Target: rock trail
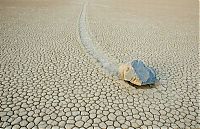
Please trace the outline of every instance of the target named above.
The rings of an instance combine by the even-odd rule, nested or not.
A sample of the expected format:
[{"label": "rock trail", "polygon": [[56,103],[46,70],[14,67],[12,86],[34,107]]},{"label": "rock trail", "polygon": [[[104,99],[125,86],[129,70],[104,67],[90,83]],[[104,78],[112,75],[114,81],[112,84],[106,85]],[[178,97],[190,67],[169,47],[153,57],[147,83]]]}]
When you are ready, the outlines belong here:
[{"label": "rock trail", "polygon": [[109,59],[104,52],[97,48],[99,47],[97,46],[92,42],[94,42],[91,37],[90,35],[89,28],[87,26],[87,4],[89,3],[85,2],[83,5],[83,6],[80,17],[79,22],[79,30],[80,38],[82,43],[86,49],[94,58],[98,60],[98,61],[106,71],[114,75],[117,75],[118,72],[117,65],[116,63],[110,60]]}]

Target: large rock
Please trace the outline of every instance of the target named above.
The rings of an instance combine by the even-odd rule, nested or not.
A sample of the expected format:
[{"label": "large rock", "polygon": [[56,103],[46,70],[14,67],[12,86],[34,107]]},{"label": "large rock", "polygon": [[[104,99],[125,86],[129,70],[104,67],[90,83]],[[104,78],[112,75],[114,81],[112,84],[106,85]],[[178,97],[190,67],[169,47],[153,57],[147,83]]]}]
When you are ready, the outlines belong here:
[{"label": "large rock", "polygon": [[135,60],[130,63],[124,64],[122,64],[119,68],[119,78],[123,80],[128,81],[136,85],[141,85],[139,86],[143,85],[152,84],[156,83],[157,79],[156,78],[155,70],[154,69],[147,66],[145,66],[145,65],[142,61],[138,60]]}]

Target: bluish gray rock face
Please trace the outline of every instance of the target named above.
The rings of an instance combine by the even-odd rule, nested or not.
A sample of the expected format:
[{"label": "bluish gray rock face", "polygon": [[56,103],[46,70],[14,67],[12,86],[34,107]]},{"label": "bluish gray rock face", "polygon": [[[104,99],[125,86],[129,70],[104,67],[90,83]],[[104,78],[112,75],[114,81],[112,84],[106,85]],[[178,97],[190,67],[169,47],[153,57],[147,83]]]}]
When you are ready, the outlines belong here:
[{"label": "bluish gray rock face", "polygon": [[145,64],[140,60],[135,60],[131,62],[131,66],[132,66],[134,71],[139,79],[142,83],[142,85],[153,84],[156,82],[157,82],[155,70],[154,69],[147,66],[145,66]]}]

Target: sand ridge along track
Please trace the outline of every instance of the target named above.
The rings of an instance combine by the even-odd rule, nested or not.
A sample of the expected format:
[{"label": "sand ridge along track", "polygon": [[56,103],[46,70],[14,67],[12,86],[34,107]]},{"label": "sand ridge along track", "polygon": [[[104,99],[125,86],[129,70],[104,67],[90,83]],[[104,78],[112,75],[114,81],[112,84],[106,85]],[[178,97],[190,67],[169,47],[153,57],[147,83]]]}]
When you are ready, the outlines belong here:
[{"label": "sand ridge along track", "polygon": [[114,75],[117,75],[117,65],[115,63],[108,59],[108,57],[102,52],[104,51],[99,50],[95,44],[94,44],[92,39],[91,39],[89,31],[87,27],[87,8],[88,2],[85,2],[83,5],[83,7],[80,15],[79,22],[79,32],[81,41],[84,46],[91,55],[100,62],[103,68],[108,72]]}]

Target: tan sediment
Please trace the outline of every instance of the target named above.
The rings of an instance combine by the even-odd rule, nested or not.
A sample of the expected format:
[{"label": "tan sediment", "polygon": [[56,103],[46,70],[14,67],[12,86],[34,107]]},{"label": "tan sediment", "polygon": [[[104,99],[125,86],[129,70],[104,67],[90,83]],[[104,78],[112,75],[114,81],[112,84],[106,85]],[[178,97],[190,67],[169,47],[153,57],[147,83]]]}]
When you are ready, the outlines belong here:
[{"label": "tan sediment", "polygon": [[83,1],[79,0],[54,1],[50,0],[40,1],[11,0],[7,1],[0,0],[0,112],[0,128],[23,128],[27,129],[36,128],[93,128],[93,126],[100,128],[168,128],[199,128],[199,96],[198,81],[199,77],[198,68],[198,28],[196,14],[196,1],[174,1],[120,0],[89,0],[88,13],[89,28],[91,33],[91,38],[96,41],[95,43],[103,49],[111,60],[113,56],[119,62],[125,62],[137,58],[142,59],[147,64],[154,67],[161,81],[159,87],[149,87],[145,89],[141,88],[136,89],[131,87],[128,83],[113,78],[104,73],[98,62],[88,55],[87,51],[82,46],[79,38],[78,23]]},{"label": "tan sediment", "polygon": [[1,2],[0,6],[5,7],[49,7],[47,8],[52,7],[56,7],[60,5],[69,5],[74,2],[67,0],[60,0],[56,1],[52,0],[0,0],[0,4]]},{"label": "tan sediment", "polygon": [[[195,34],[198,33],[198,14],[197,1],[163,1],[165,0],[159,1],[122,1],[118,0],[114,2],[112,0],[108,1],[91,1],[89,9],[90,28],[93,34],[93,38],[96,39],[99,45],[103,46],[104,49],[109,55],[119,59],[119,62],[123,62],[130,61],[131,59],[140,57],[145,55],[155,57],[159,54],[164,56],[168,52],[167,49],[174,51],[178,47],[186,51],[191,50],[194,48],[193,44],[187,46],[187,42],[182,45],[180,40],[187,41],[195,42],[198,36]],[[164,48],[162,49],[154,46],[160,46],[161,44]],[[113,47],[110,46],[115,46],[115,50]],[[190,46],[190,49],[186,48]]]}]

